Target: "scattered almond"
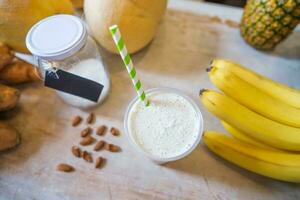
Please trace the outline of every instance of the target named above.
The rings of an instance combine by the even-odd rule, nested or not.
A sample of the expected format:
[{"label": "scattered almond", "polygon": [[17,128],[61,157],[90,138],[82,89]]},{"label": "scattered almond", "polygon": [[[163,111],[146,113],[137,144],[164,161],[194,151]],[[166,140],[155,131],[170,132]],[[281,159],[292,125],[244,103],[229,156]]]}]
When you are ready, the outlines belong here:
[{"label": "scattered almond", "polygon": [[101,125],[103,126],[98,127],[96,133],[97,135],[102,136],[104,135],[107,128],[105,125]]},{"label": "scattered almond", "polygon": [[93,159],[90,153],[86,151],[83,151],[83,152],[82,156],[85,161],[92,163],[93,161]]},{"label": "scattered almond", "polygon": [[90,113],[87,118],[86,121],[88,124],[92,124],[94,121],[95,117],[94,113]]},{"label": "scattered almond", "polygon": [[90,135],[91,131],[92,133],[92,128],[90,127],[89,127],[85,128],[85,129],[81,131],[80,135],[82,136],[80,137],[85,137],[89,135]]},{"label": "scattered almond", "polygon": [[111,152],[117,152],[121,151],[121,148],[119,146],[112,144],[106,144],[105,147],[105,149]]},{"label": "scattered almond", "polygon": [[76,146],[73,146],[71,150],[74,156],[80,158],[82,153],[80,148]]},{"label": "scattered almond", "polygon": [[62,163],[58,165],[57,164],[57,169],[58,171],[67,172],[71,172],[75,170],[73,166],[66,164]]},{"label": "scattered almond", "polygon": [[120,134],[119,130],[113,127],[110,129],[111,134],[115,136],[119,136]]},{"label": "scattered almond", "polygon": [[105,147],[106,142],[103,140],[101,140],[97,142],[94,147],[94,151],[98,151],[102,149],[103,149],[104,145]]},{"label": "scattered almond", "polygon": [[[92,128],[88,126],[80,132],[82,139],[79,143],[81,144],[79,145],[85,146],[90,145],[96,141],[96,139],[90,135],[93,131],[93,128]],[[106,149],[107,151],[114,152],[119,152],[123,150],[119,147],[119,146],[105,142],[104,140],[99,140],[94,146],[94,151],[99,151],[103,149]],[[93,157],[91,152],[86,151],[82,151],[78,146],[72,146],[71,150],[73,155],[78,158],[82,157],[86,162],[93,163],[94,161]],[[73,166],[66,164],[62,163],[56,166],[58,171],[67,172],[71,172],[76,170]],[[96,158],[95,163],[95,168],[101,168],[105,165],[106,161],[106,158],[100,156],[100,157]],[[96,134],[100,136],[102,136],[106,133],[107,129],[108,129],[106,125],[101,125],[103,126],[99,126],[96,130]],[[91,124],[95,122],[96,118],[95,114],[92,112],[87,116],[86,121],[87,124]],[[83,119],[79,116],[77,114],[72,120],[72,126],[77,126],[81,123]],[[115,127],[111,127],[109,131],[114,136],[118,136],[120,135],[120,131],[116,128]]]},{"label": "scattered almond", "polygon": [[84,137],[80,142],[80,145],[85,146],[89,145],[93,143],[95,139],[94,138],[90,136],[88,136]]},{"label": "scattered almond", "polygon": [[102,157],[98,157],[95,162],[95,168],[101,168],[104,164],[106,161],[106,159]]},{"label": "scattered almond", "polygon": [[72,126],[74,127],[80,124],[82,120],[83,119],[79,116],[75,116],[72,120]]}]

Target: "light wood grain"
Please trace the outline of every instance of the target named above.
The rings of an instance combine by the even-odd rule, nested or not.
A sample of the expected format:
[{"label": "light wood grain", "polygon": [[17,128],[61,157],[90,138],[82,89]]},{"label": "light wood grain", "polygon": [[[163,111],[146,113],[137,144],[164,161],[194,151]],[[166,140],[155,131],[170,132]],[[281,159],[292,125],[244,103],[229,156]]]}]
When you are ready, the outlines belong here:
[{"label": "light wood grain", "polygon": [[[45,88],[40,84],[22,86],[21,105],[14,111],[1,116],[6,121],[18,129],[22,134],[22,145],[14,151],[0,155],[0,200],[13,199],[19,200],[34,199],[51,200],[55,199],[90,200],[99,199],[103,200],[110,199],[211,199],[219,200],[244,199],[300,199],[299,185],[275,181],[246,171],[232,165],[208,152],[202,142],[192,154],[184,159],[161,166],[155,164],[137,152],[130,145],[123,131],[123,119],[126,108],[131,99],[136,95],[126,71],[119,56],[109,54],[103,50],[102,54],[111,74],[112,84],[111,92],[107,100],[100,106],[93,110],[97,117],[94,127],[104,124],[119,128],[122,133],[120,137],[114,137],[108,134],[104,136],[105,140],[118,145],[123,149],[122,153],[97,152],[92,155],[102,156],[108,159],[106,166],[102,169],[94,169],[94,165],[74,157],[71,152],[71,146],[80,142],[80,131],[85,127],[84,123],[77,127],[71,127],[71,120],[74,115],[80,115],[85,118],[89,112],[68,106],[57,96],[53,90]],[[269,54],[259,52],[246,45],[240,36],[238,29],[229,27],[220,23],[212,23],[207,15],[209,11],[211,16],[218,15],[223,19],[240,16],[240,10],[226,8],[220,13],[221,8],[200,3],[185,1],[171,1],[164,20],[153,42],[141,52],[132,57],[145,88],[159,87],[163,86],[177,88],[183,91],[198,102],[198,91],[202,88],[214,88],[208,80],[205,70],[212,58],[221,57],[233,59],[273,78],[299,88],[299,80],[296,75],[300,73],[299,68],[299,49],[295,41],[299,41],[300,33],[296,32],[273,53]],[[218,120],[205,110],[199,103],[200,108],[204,115],[205,129],[223,130]],[[63,162],[69,163],[76,168],[75,172],[66,174],[55,170],[57,164]],[[83,149],[92,150],[92,145]]]}]

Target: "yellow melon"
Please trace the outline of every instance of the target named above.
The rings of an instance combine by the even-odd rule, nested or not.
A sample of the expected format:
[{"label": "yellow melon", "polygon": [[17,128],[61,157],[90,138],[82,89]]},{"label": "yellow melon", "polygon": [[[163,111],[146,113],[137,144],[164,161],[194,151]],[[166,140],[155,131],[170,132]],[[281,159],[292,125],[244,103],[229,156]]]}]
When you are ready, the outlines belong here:
[{"label": "yellow melon", "polygon": [[73,6],[70,0],[8,0],[0,0],[0,41],[10,46],[13,50],[27,53],[28,51],[25,45],[25,38],[27,33],[32,26],[33,25],[40,20],[51,15],[63,13],[68,14],[73,14]]},{"label": "yellow melon", "polygon": [[95,39],[105,48],[111,52],[117,53],[118,52],[114,44],[111,36],[108,30],[111,25],[117,24],[121,30],[122,36],[126,44],[129,53],[133,53],[139,50],[148,44],[153,38],[159,23],[160,22],[166,8],[167,0],[84,0],[84,11],[86,20]]},{"label": "yellow melon", "polygon": [[71,0],[75,8],[82,8],[83,6],[83,1],[85,0]]}]

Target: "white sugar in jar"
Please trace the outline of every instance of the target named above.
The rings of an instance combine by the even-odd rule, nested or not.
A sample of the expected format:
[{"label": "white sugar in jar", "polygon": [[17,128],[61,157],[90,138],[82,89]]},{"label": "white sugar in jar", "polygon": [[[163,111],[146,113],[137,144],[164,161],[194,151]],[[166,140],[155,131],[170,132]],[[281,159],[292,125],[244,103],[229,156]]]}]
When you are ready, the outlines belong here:
[{"label": "white sugar in jar", "polygon": [[[105,99],[109,92],[110,87],[110,81],[107,75],[106,74],[105,69],[102,62],[97,59],[91,58],[90,59],[86,59],[79,62],[75,65],[71,67],[68,71],[69,72],[73,73],[85,78],[98,82],[104,86],[101,94],[99,98],[98,103],[100,103]],[[58,95],[66,102],[71,105],[79,107],[86,108],[90,107],[94,105],[94,103],[86,99],[72,95],[62,92],[58,92]]]},{"label": "white sugar in jar", "polygon": [[[73,106],[84,108],[89,108],[100,104],[108,95],[110,88],[110,78],[99,52],[98,47],[93,38],[88,35],[86,25],[80,18],[70,15],[55,15],[50,17],[49,17],[42,20],[33,26],[28,33],[26,39],[26,43],[27,47],[38,61],[39,66],[39,70],[43,78],[45,78],[45,71],[50,68],[57,68],[101,84],[103,86],[101,94],[96,102],[77,96],[63,92],[58,91],[58,95],[67,103]],[[89,91],[88,87],[83,89]],[[71,84],[67,82],[63,84]]]}]

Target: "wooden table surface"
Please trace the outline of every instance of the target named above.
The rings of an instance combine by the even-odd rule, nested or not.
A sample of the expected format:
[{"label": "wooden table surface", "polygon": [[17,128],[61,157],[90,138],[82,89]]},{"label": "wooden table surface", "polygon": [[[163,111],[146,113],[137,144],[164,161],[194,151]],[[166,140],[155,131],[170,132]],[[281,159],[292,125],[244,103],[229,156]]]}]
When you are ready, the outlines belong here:
[{"label": "wooden table surface", "polygon": [[[123,118],[127,105],[135,95],[133,88],[119,56],[107,54],[104,50],[102,53],[111,75],[112,86],[110,94],[104,104],[93,110],[97,116],[97,120],[93,127],[105,124],[121,129],[123,134],[119,137],[105,136],[105,140],[122,146],[123,152],[114,154],[106,152],[93,153],[94,157],[102,155],[108,159],[106,166],[100,170],[80,159],[73,157],[70,151],[71,146],[77,144],[80,138],[79,133],[85,126],[84,124],[75,128],[70,125],[70,119],[77,114],[86,117],[89,111],[83,111],[65,104],[56,94],[53,90],[45,88],[40,84],[22,86],[22,92],[21,103],[16,110],[0,117],[15,127],[22,133],[22,144],[16,150],[0,155],[0,200],[19,200],[35,199],[48,200],[65,199],[80,200],[87,199],[91,200],[122,199],[213,199],[217,200],[248,199],[286,199],[300,199],[299,185],[280,182],[248,172],[229,163],[215,156],[207,150],[202,142],[191,155],[181,160],[161,166],[153,163],[135,150],[129,143],[123,131]],[[136,67],[145,87],[149,88],[162,86],[180,89],[197,101],[203,114],[205,123],[205,129],[223,130],[218,120],[208,112],[200,105],[197,94],[200,88],[214,88],[208,79],[205,69],[211,60],[216,57],[232,59],[270,77],[296,87],[300,88],[300,34],[299,29],[285,41],[272,53],[266,53],[260,52],[248,46],[239,35],[239,30],[234,26],[229,26],[226,20],[232,20],[238,22],[242,13],[240,9],[217,5],[184,0],[170,0],[168,10],[154,40],[147,48],[133,56]],[[55,171],[56,165],[61,162],[67,162],[76,167],[76,171],[68,174]],[[85,150],[92,150],[88,146]]]}]

